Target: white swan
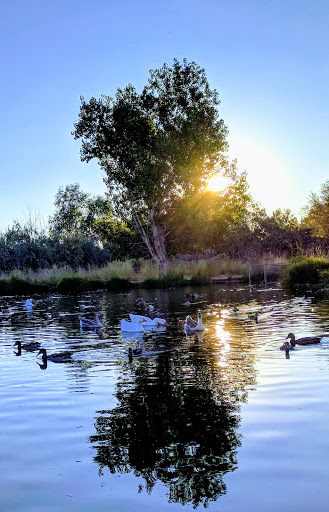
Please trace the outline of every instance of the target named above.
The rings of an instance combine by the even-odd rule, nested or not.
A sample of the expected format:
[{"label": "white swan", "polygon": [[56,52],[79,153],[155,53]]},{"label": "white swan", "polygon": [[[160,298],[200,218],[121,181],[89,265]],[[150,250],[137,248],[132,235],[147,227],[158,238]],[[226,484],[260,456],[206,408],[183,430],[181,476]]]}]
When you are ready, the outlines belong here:
[{"label": "white swan", "polygon": [[144,332],[144,329],[142,325],[142,321],[138,322],[130,322],[124,319],[122,319],[121,322],[121,328],[122,332],[131,332],[135,333]]},{"label": "white swan", "polygon": [[187,331],[191,332],[202,331],[205,329],[202,323],[202,316],[201,312],[198,312],[198,322],[195,322],[189,315],[187,316],[185,321],[184,328],[185,332]]},{"label": "white swan", "polygon": [[140,315],[136,315],[129,313],[129,318],[130,316],[131,321],[135,323],[142,322],[144,328],[149,326],[156,327],[164,326],[164,327],[168,326],[166,320],[158,317],[152,319],[148,317]]},{"label": "white swan", "polygon": [[99,328],[103,327],[101,322],[100,322],[99,318],[103,316],[103,314],[99,312],[96,312],[95,315],[95,319],[91,319],[84,317],[80,317],[79,315],[80,327],[83,328],[91,329],[95,328]]}]

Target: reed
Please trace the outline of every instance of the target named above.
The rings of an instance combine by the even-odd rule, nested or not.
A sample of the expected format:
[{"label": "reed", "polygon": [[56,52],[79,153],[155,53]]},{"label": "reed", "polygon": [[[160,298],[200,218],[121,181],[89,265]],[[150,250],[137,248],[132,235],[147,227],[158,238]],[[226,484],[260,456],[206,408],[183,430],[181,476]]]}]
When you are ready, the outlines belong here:
[{"label": "reed", "polygon": [[[16,270],[8,274],[1,274],[0,279],[0,294],[21,294],[36,293],[46,291],[56,291],[64,293],[72,291],[81,291],[99,289],[126,289],[133,286],[180,286],[188,283],[195,284],[205,284],[210,282],[212,278],[223,275],[230,277],[238,275],[247,280],[248,274],[248,263],[240,260],[230,258],[226,257],[214,257],[210,259],[200,259],[196,261],[184,261],[177,258],[171,261],[169,267],[167,275],[161,278],[159,274],[159,269],[156,263],[150,260],[136,260],[114,261],[101,268],[80,269],[76,271],[69,267],[54,267],[36,272],[24,272]],[[279,263],[278,258],[273,258],[272,262]],[[279,262],[287,262],[282,257]],[[321,267],[322,271],[328,267]]]}]

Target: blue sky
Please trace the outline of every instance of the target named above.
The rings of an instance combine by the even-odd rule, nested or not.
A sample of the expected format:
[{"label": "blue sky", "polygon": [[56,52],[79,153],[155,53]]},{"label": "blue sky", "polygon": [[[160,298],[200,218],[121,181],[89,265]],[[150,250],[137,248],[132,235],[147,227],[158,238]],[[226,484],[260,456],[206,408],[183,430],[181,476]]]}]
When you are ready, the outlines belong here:
[{"label": "blue sky", "polygon": [[141,0],[137,1],[85,0],[12,0],[1,4],[0,39],[1,90],[0,161],[1,184],[0,191],[0,228],[5,229],[16,219],[23,222],[30,214],[44,221],[53,213],[54,196],[59,187],[79,182],[83,191],[100,195],[106,191],[97,163],[81,163],[79,156],[80,143],[70,134],[77,119],[81,95],[87,99],[105,94],[114,95],[117,88],[131,83],[141,90],[147,81],[149,69],[172,63],[174,58],[192,60],[204,67],[211,87],[218,90],[221,101],[220,114],[229,128],[230,156],[238,158],[238,169],[247,171],[251,194],[270,212],[276,208],[290,208],[298,216],[311,191],[318,193],[322,183],[328,179],[329,63],[329,2],[319,0],[202,0]]}]

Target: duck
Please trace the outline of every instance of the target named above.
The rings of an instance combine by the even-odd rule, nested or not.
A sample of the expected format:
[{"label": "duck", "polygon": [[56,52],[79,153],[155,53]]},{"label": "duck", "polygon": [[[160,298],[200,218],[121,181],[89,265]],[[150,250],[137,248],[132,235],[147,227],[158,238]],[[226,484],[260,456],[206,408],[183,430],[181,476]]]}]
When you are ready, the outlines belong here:
[{"label": "duck", "polygon": [[258,323],[259,319],[259,312],[254,312],[256,313],[252,313],[248,314],[248,318],[255,321],[255,323]]},{"label": "duck", "polygon": [[82,328],[91,328],[89,329],[99,328],[103,327],[103,326],[99,319],[99,318],[104,316],[103,315],[101,312],[96,312],[95,315],[95,319],[91,319],[84,317],[79,316],[80,326]]},{"label": "duck", "polygon": [[292,350],[294,350],[294,346],[288,341],[287,341],[285,342],[284,342],[282,346],[281,345],[280,350],[285,350],[286,352]]},{"label": "duck", "polygon": [[286,338],[286,339],[290,338],[290,342],[292,347],[294,347],[297,343],[297,345],[301,345],[303,346],[316,344],[320,343],[322,337],[315,337],[317,336],[311,337],[304,337],[297,339],[296,339],[294,334],[290,332]]},{"label": "duck", "polygon": [[49,355],[47,353],[46,349],[42,348],[37,355],[37,356],[41,354],[43,362],[45,362],[49,360],[53,362],[67,362],[71,361],[72,352],[66,351]]},{"label": "duck", "polygon": [[198,293],[192,292],[194,293],[187,293],[185,294],[185,298],[188,298],[186,299],[190,298],[194,300],[199,298],[199,297]]},{"label": "duck", "polygon": [[184,327],[185,333],[187,330],[195,332],[196,331],[202,331],[205,329],[202,323],[202,315],[200,311],[199,311],[197,317],[198,315],[198,322],[195,322],[190,316],[190,315],[187,316],[185,322]]},{"label": "duck", "polygon": [[152,319],[148,317],[140,315],[136,315],[129,313],[129,316],[132,322],[136,323],[141,322],[143,323],[143,327],[153,326],[157,327],[164,326],[168,326],[167,320],[157,317],[153,319]]},{"label": "duck", "polygon": [[143,326],[142,325],[143,322],[142,321],[130,322],[122,318],[120,323],[122,332],[145,333]]},{"label": "duck", "polygon": [[40,343],[38,342],[34,342],[23,344],[22,344],[20,340],[17,340],[14,345],[15,345],[18,347],[18,351],[19,350],[23,349],[27,351],[32,351],[39,350],[40,348]]},{"label": "duck", "polygon": [[141,347],[137,347],[135,348],[129,347],[128,351],[128,355],[130,362],[133,358],[133,356],[143,355],[143,348]]}]

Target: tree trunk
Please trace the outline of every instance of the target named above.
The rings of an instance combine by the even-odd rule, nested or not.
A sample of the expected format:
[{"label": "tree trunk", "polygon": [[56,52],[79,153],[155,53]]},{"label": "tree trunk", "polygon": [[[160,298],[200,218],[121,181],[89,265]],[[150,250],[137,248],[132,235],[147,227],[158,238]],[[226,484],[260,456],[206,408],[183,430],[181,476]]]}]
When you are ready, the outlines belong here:
[{"label": "tree trunk", "polygon": [[169,266],[169,262],[165,242],[165,233],[162,227],[156,224],[153,217],[153,213],[151,210],[149,226],[150,224],[150,232],[147,232],[136,214],[133,215],[135,225],[136,229],[140,234],[142,239],[146,246],[153,260],[158,264],[160,276],[166,276]]}]

